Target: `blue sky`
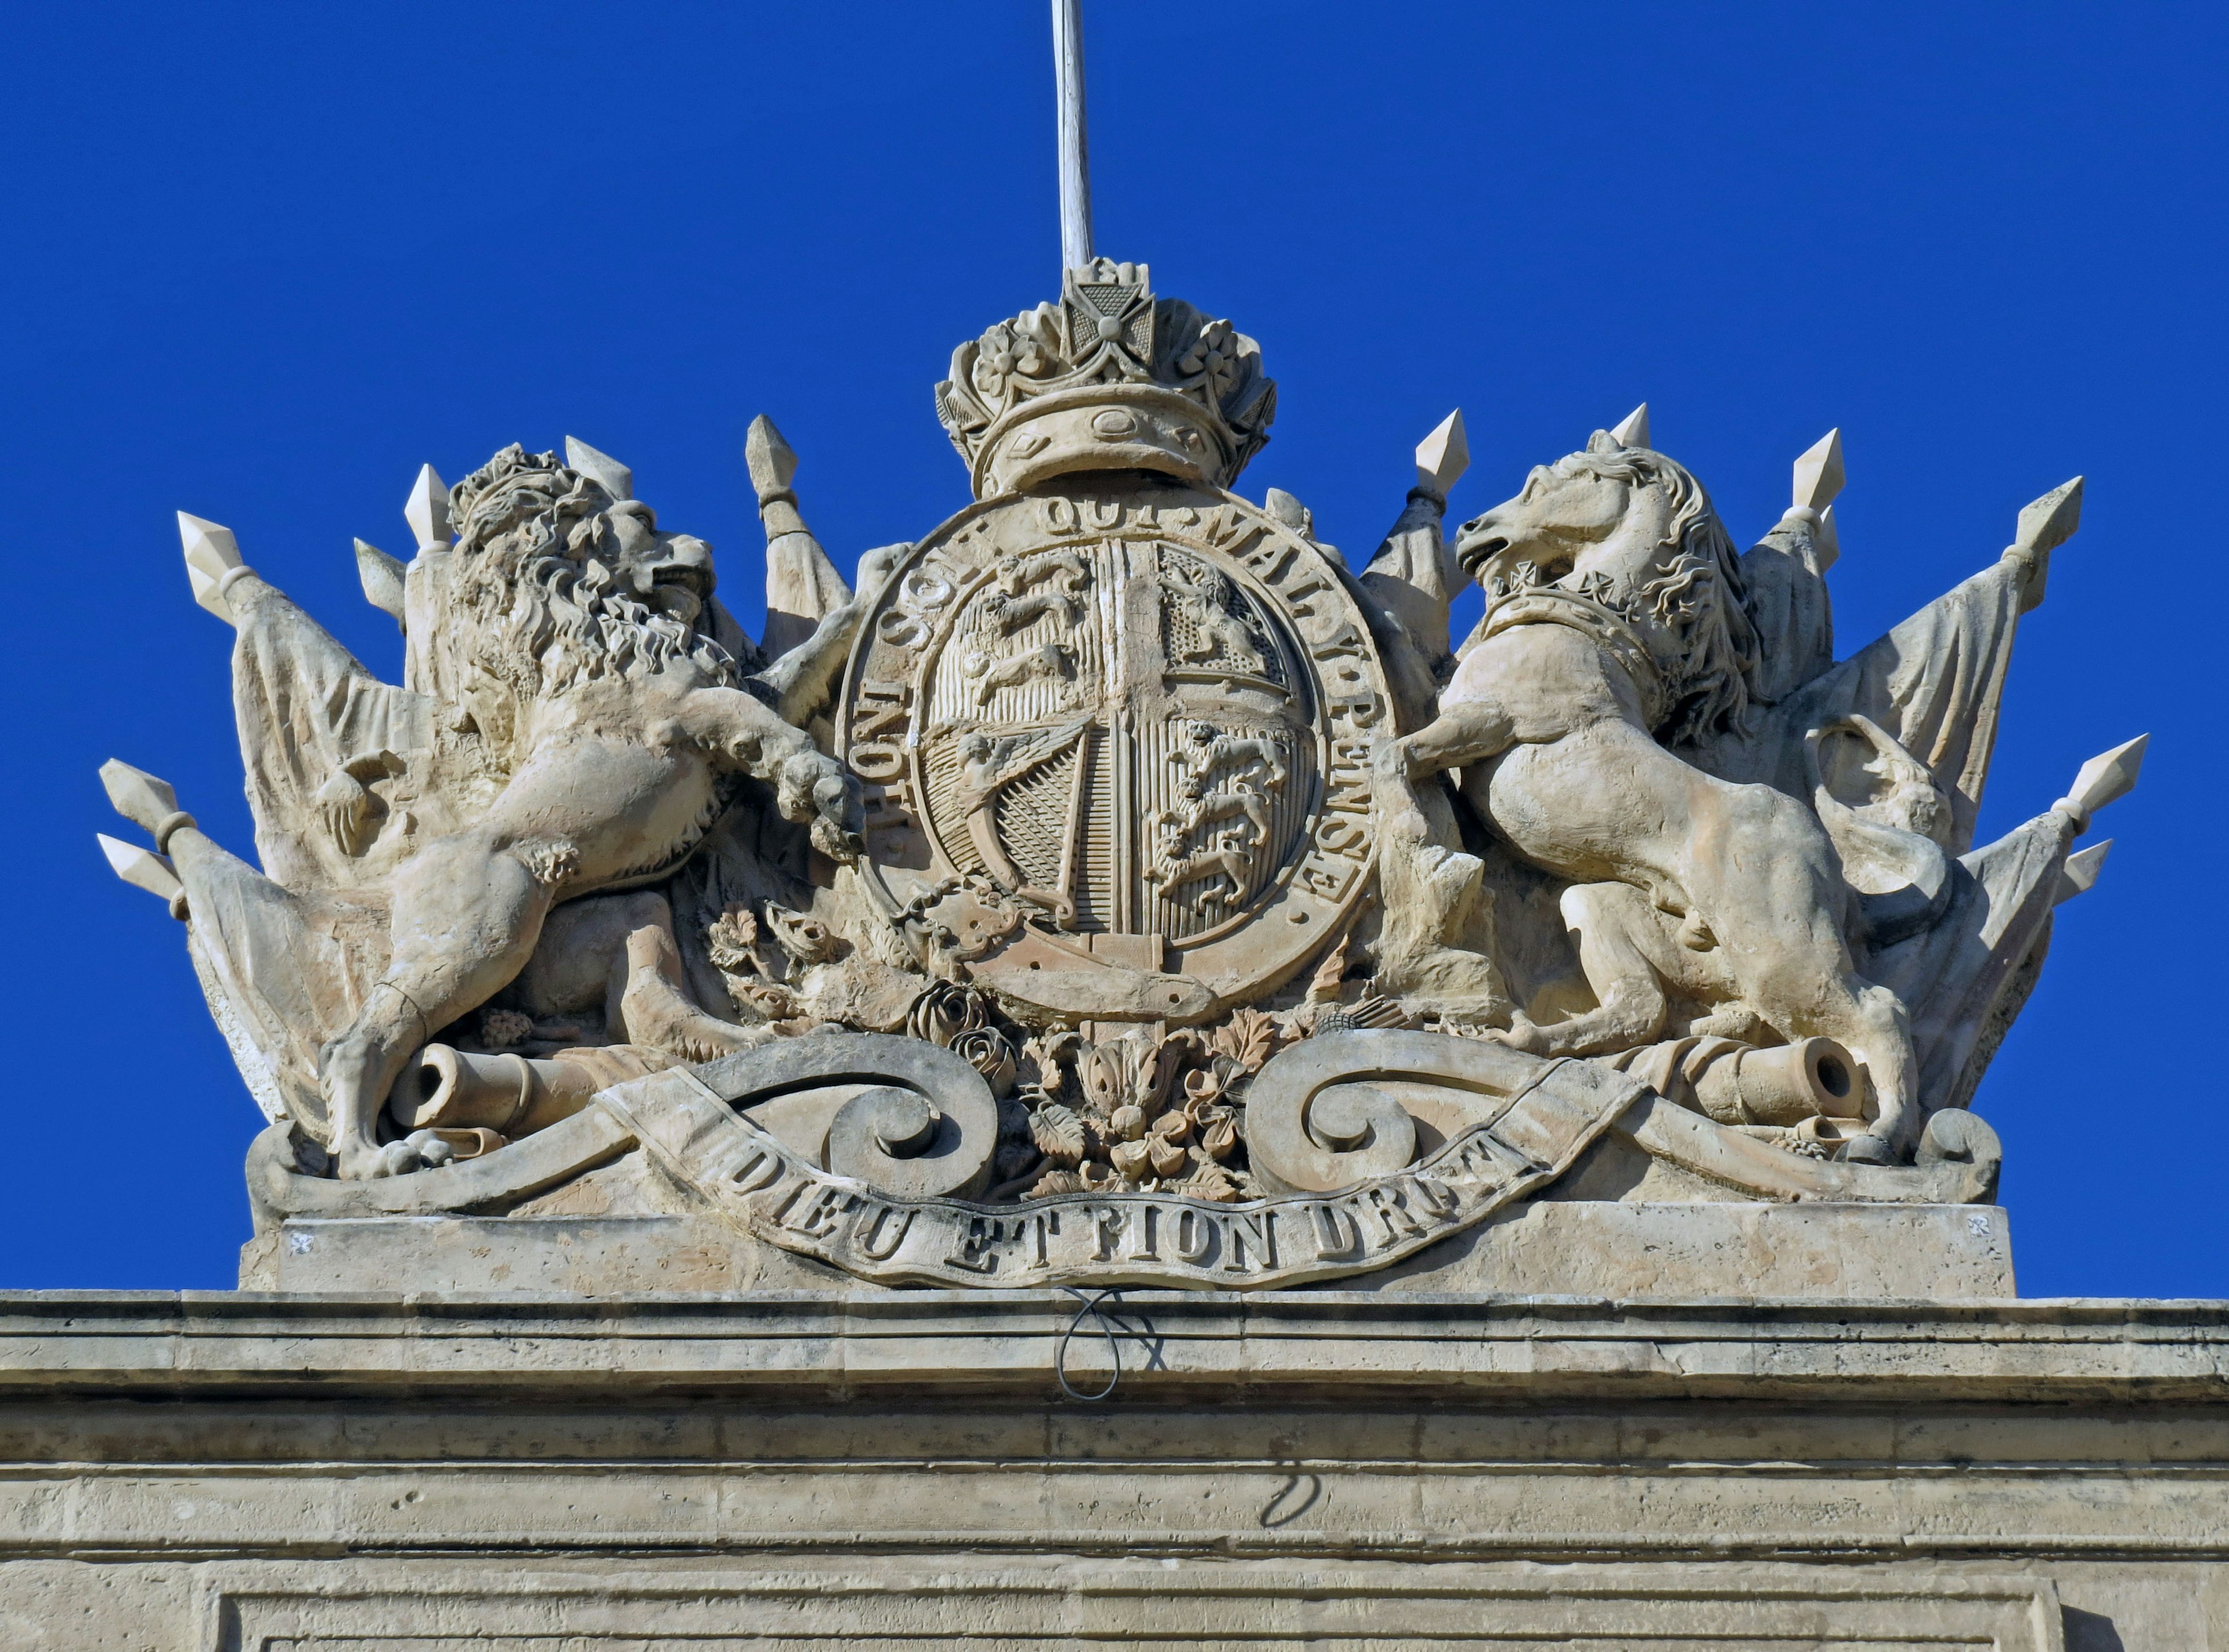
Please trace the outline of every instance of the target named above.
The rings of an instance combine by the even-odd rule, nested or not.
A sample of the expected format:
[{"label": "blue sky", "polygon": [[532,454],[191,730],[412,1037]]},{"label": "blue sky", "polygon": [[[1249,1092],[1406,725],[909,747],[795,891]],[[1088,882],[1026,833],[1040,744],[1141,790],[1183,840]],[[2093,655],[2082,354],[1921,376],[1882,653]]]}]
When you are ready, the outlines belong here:
[{"label": "blue sky", "polygon": [[[2148,729],[2155,737],[2142,787],[2102,820],[2117,845],[2096,891],[2061,911],[2056,954],[1977,1102],[2005,1138],[2016,1260],[2027,1294],[2229,1295],[2229,1205],[2217,1193],[2226,904],[2219,857],[2222,317],[2225,15],[2219,7],[1170,3],[1086,0],[1099,247],[1258,338],[1282,392],[1275,439],[1240,484],[1300,494],[1327,539],[1365,553],[1401,505],[1412,445],[1453,405],[1466,409],[1474,462],[1454,503],[1468,515],[1646,398],[1657,445],[1699,473],[1743,543],[1777,516],[1794,455],[1839,424],[1850,467],[1834,597],[1845,652],[1998,555],[2020,505],[2078,472],[2089,477],[2084,522],[2022,633],[1982,826],[1999,830],[2050,804],[2085,756]],[[395,630],[357,595],[350,537],[408,551],[400,506],[421,461],[455,479],[509,440],[552,447],[569,431],[624,459],[664,520],[714,542],[728,601],[755,626],[762,564],[740,447],[751,416],[771,413],[799,453],[804,510],[835,556],[923,535],[967,497],[928,397],[955,344],[1057,291],[1047,9],[1039,0],[896,5],[446,3],[17,7],[0,131],[11,179],[0,440],[19,503],[14,596],[3,616],[13,807],[0,816],[12,940],[0,964],[19,1029],[3,1101],[20,1173],[0,1216],[0,1286],[225,1287],[248,1225],[240,1160],[257,1126],[160,904],[110,878],[92,842],[112,822],[93,772],[112,754],[164,774],[215,836],[247,849],[222,627],[190,603],[172,522],[181,507],[233,526],[248,558],[378,669],[397,670]]]}]

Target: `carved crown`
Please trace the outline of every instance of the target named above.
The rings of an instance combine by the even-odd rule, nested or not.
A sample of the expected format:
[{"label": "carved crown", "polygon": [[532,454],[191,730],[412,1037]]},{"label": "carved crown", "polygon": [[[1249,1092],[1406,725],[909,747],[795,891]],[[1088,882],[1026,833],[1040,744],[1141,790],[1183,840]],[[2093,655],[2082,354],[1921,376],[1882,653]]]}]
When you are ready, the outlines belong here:
[{"label": "carved crown", "polygon": [[999,323],[954,351],[950,378],[936,386],[939,417],[969,467],[977,498],[1025,488],[1063,473],[1139,468],[1226,487],[1265,442],[1275,405],[1275,383],[1262,374],[1257,343],[1180,300],[1154,298],[1147,266],[1102,260],[1064,273],[1061,301]]}]

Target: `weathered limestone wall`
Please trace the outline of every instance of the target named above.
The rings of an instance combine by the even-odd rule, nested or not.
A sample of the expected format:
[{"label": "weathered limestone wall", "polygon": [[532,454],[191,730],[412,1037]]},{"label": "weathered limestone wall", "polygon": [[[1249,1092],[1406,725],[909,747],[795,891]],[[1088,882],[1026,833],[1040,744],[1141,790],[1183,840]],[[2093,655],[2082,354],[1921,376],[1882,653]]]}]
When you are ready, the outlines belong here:
[{"label": "weathered limestone wall", "polygon": [[1108,1304],[1123,1369],[1109,1365],[1108,1327],[1066,1292],[653,1298],[38,1295],[0,1300],[0,1617],[10,1648],[583,1652],[849,1646],[1245,1645],[1648,1647],[1651,1652],[1975,1646],[2039,1652],[2229,1648],[2229,1305],[2098,1302],[1654,1304],[1301,1292],[1244,1302],[1139,1292]]}]

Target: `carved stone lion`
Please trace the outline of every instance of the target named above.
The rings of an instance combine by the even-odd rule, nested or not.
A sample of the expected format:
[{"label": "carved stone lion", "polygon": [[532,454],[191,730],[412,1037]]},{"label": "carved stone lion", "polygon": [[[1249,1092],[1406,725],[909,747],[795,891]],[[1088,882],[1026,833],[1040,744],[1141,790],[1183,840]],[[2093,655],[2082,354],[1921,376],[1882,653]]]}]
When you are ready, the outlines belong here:
[{"label": "carved stone lion", "polygon": [[[327,1141],[344,1177],[391,1173],[418,1163],[411,1143],[378,1141],[377,1115],[412,1052],[510,985],[529,964],[553,909],[601,890],[636,888],[666,877],[693,853],[748,778],[770,784],[780,815],[808,826],[814,847],[838,860],[857,855],[855,792],[832,759],[742,686],[736,655],[711,634],[713,566],[703,541],[659,530],[652,509],[557,460],[512,446],[450,492],[455,544],[423,550],[405,580],[406,686],[382,685],[287,599],[238,561],[221,576],[222,600],[235,626],[234,696],[266,877],[215,847],[186,820],[147,822],[176,859],[196,916],[197,961],[221,980],[279,1087]],[[632,972],[678,980],[664,902],[646,895],[626,908],[621,930],[664,930],[628,947]]]}]

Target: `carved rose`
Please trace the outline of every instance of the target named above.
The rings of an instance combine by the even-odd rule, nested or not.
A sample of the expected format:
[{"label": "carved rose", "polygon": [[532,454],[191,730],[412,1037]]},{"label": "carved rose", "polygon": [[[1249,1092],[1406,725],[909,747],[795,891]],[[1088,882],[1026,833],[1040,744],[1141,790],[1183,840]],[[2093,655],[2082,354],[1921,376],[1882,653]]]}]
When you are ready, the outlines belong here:
[{"label": "carved rose", "polygon": [[948,1049],[960,1033],[987,1027],[989,1021],[988,1009],[980,994],[949,981],[935,981],[920,994],[909,1015],[907,1030],[909,1035]]},{"label": "carved rose", "polygon": [[986,1026],[965,1029],[952,1036],[947,1046],[977,1070],[990,1084],[994,1095],[1003,1098],[1013,1090],[1017,1075],[1017,1057],[1012,1045],[1002,1032]]}]

